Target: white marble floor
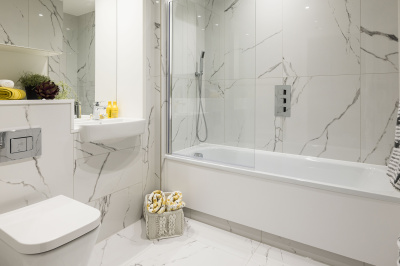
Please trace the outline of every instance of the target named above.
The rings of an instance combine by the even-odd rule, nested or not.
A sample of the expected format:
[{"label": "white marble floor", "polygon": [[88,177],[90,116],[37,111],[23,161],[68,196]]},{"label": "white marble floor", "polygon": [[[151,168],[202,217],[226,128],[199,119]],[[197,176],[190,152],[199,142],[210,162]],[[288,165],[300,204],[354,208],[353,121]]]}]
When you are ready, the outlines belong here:
[{"label": "white marble floor", "polygon": [[144,231],[145,225],[143,220],[137,222],[105,240],[97,244],[93,253],[89,266],[135,266],[158,265],[188,265],[192,266],[199,265],[214,265],[223,266],[227,265],[232,266],[239,265],[254,266],[258,265],[275,266],[321,266],[326,265],[308,258],[302,257],[264,244],[208,225],[191,219],[185,218],[186,225],[185,234],[180,237],[156,241],[151,241],[147,239]]}]

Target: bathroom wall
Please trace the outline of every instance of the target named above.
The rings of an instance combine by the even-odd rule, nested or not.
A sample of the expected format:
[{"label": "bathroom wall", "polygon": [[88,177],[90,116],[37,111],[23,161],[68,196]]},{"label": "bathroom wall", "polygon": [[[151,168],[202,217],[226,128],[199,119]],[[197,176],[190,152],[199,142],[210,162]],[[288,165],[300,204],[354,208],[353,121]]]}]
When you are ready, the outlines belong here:
[{"label": "bathroom wall", "polygon": [[[141,217],[144,195],[160,188],[160,70],[160,4],[153,1],[148,0],[144,1],[145,19],[146,71],[145,108],[146,128],[144,134],[140,137],[129,138],[115,142],[85,143],[81,142],[78,134],[75,135],[74,192],[75,198],[101,210],[103,226],[98,240],[103,239],[136,221]],[[134,90],[133,87],[120,87],[116,88],[118,94],[122,93],[128,94],[133,92],[121,90]],[[135,92],[133,97],[139,97]],[[132,34],[130,31],[125,34]]]},{"label": "bathroom wall", "polygon": [[71,101],[57,101],[44,103],[41,101],[22,101],[18,102],[2,101],[0,105],[1,114],[8,114],[0,116],[0,131],[38,127],[42,128],[42,155],[37,157],[10,162],[0,164],[0,193],[1,197],[0,206],[0,214],[9,211],[61,194],[70,197],[74,197],[73,186],[73,140],[71,132],[71,118],[72,112],[71,105]]},{"label": "bathroom wall", "polygon": [[29,54],[25,54],[9,51],[0,51],[0,57],[3,61],[8,63],[6,64],[0,64],[0,79],[9,79],[17,82],[24,72],[28,71],[45,75],[49,74],[48,73],[48,58],[41,56]]},{"label": "bathroom wall", "polygon": [[[385,165],[390,152],[393,139],[399,86],[398,75],[397,0],[376,1],[296,0],[266,1],[262,0],[218,1],[177,1],[183,8],[175,13],[175,37],[181,41],[173,43],[181,50],[181,60],[174,60],[174,76],[187,70],[186,81],[180,75],[173,83],[173,151],[196,145],[193,115],[197,110],[195,99],[196,85],[194,74],[199,55],[199,49],[206,49],[206,65],[203,98],[209,133],[208,142],[263,150]],[[285,84],[292,86],[291,118],[274,117],[274,85]],[[194,36],[186,37],[191,27],[197,32],[196,42]]]},{"label": "bathroom wall", "polygon": [[107,237],[136,221],[141,217],[142,197],[142,173],[143,169],[142,154],[140,136],[117,141],[105,142],[95,142],[85,143],[80,141],[79,134],[75,134],[74,139],[74,168],[73,172],[74,188],[74,198],[99,209],[102,214],[102,228],[99,236],[99,240]]},{"label": "bathroom wall", "polygon": [[[78,95],[82,105],[82,114],[91,114],[93,111],[93,103],[95,100],[95,12],[91,12],[86,14],[79,16],[78,23],[78,34],[77,65],[78,66],[77,73],[77,77]],[[67,62],[67,68],[68,66],[68,60]]]},{"label": "bathroom wall", "polygon": [[[2,6],[0,12],[0,23],[1,27],[0,40],[0,44],[12,45],[50,51],[62,52],[62,44],[63,40],[62,27],[63,24],[62,1],[58,0],[53,1],[47,0],[40,1],[36,0],[22,0],[10,1],[2,1]],[[8,62],[0,65],[0,79],[11,79],[16,82],[24,72],[32,72],[47,75],[51,59],[41,56],[29,54],[24,54],[4,51],[0,51],[0,55],[3,62]],[[61,57],[54,57],[56,61]]]},{"label": "bathroom wall", "polygon": [[63,4],[61,0],[15,0],[11,1],[2,1],[2,7],[0,11],[0,23],[1,27],[0,40],[0,44],[6,44],[58,52],[62,52],[62,35],[63,15],[62,10]]},{"label": "bathroom wall", "polygon": [[49,76],[54,82],[65,81],[75,91],[82,106],[82,114],[91,114],[93,110],[93,104],[95,101],[95,27],[94,22],[95,16],[95,12],[91,12],[80,16],[75,16],[68,14],[64,14],[63,27],[63,54],[49,58]]},{"label": "bathroom wall", "polygon": [[163,69],[161,66],[161,51],[162,47],[161,30],[161,1],[145,0],[145,23],[144,27],[145,39],[145,49],[146,53],[145,62],[145,104],[145,117],[147,124],[142,140],[143,160],[143,194],[150,194],[153,190],[161,188],[161,164],[162,146],[161,139],[163,135],[161,122],[165,120],[161,113],[161,109],[164,105],[161,99],[161,86]]},{"label": "bathroom wall", "polygon": [[[102,229],[100,234],[99,241],[140,219],[142,211],[143,195],[160,188],[160,78],[160,4],[150,0],[145,0],[145,18],[146,74],[145,78],[146,84],[144,101],[146,124],[145,133],[141,136],[110,142],[85,143],[81,141],[78,133],[71,132],[72,106],[72,101],[28,101],[11,102],[3,101],[0,105],[0,111],[8,115],[0,117],[0,131],[11,129],[38,126],[42,127],[43,133],[43,154],[37,158],[10,163],[0,164],[0,195],[3,195],[0,205],[0,214],[24,206],[61,194],[71,197],[95,207],[102,212]],[[77,43],[67,42],[68,38],[64,38],[64,54],[50,59],[50,74],[53,78],[64,77],[66,71],[74,71],[66,67],[70,61],[68,53],[75,49]],[[69,19],[68,14],[64,23],[68,23]],[[71,63],[78,65],[78,60]],[[79,75],[75,75],[78,82]]]}]

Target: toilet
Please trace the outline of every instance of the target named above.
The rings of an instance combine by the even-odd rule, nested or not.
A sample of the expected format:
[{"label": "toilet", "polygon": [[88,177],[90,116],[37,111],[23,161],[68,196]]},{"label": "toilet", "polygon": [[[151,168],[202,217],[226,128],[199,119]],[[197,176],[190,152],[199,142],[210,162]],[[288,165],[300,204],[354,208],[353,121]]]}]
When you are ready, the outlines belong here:
[{"label": "toilet", "polygon": [[101,213],[97,209],[64,196],[56,196],[56,197],[0,215],[0,266],[86,266],[88,262],[97,239],[100,227]]}]

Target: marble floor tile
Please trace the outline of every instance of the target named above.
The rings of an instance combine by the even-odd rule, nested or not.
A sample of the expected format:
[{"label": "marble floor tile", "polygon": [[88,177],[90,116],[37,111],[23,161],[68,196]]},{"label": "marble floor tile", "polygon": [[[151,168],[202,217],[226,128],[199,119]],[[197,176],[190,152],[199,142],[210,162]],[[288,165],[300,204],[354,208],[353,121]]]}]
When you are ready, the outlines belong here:
[{"label": "marble floor tile", "polygon": [[308,258],[302,257],[246,238],[185,217],[185,230],[184,235],[180,237],[155,241],[151,241],[146,238],[145,231],[145,224],[143,220],[139,221],[97,244],[93,252],[89,266],[103,266],[166,265],[252,265],[265,265],[272,266],[276,265],[293,266],[320,266],[324,265]]},{"label": "marble floor tile", "polygon": [[281,265],[287,266],[291,265],[300,266],[321,266],[326,264],[315,261],[309,258],[299,256],[295,254],[276,248],[270,246],[265,244],[261,244],[257,249],[253,256],[251,257],[246,266],[259,266],[263,265],[268,266],[283,266]]}]

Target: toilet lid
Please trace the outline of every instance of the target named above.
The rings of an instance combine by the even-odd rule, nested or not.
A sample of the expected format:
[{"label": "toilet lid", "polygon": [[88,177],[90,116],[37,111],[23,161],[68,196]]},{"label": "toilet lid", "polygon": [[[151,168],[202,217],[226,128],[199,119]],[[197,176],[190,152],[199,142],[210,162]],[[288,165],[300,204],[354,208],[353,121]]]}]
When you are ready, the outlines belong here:
[{"label": "toilet lid", "polygon": [[101,215],[99,210],[77,201],[64,196],[59,196],[13,211],[6,213],[0,215],[0,239],[20,253],[25,254],[36,254],[48,251],[54,249],[71,241],[91,231],[100,225],[100,219]]}]

